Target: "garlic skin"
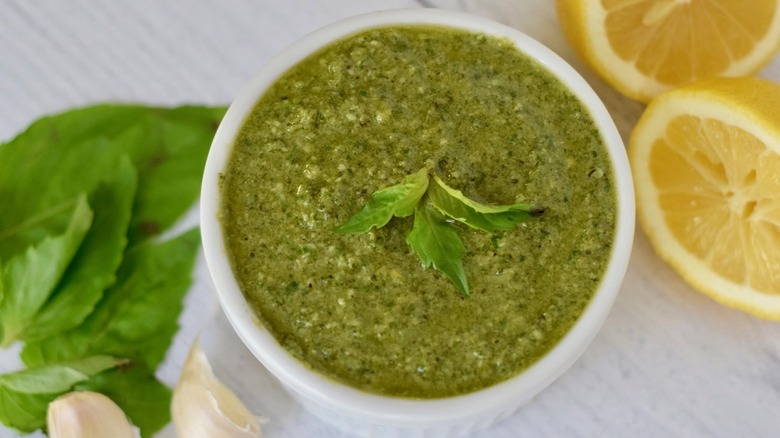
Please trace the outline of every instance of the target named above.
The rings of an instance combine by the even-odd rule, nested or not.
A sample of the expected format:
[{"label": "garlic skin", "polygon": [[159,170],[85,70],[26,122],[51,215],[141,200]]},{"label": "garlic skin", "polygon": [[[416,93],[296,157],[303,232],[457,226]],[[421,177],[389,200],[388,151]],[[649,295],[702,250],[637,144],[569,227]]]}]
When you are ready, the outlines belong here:
[{"label": "garlic skin", "polygon": [[194,341],[174,391],[171,408],[173,422],[179,437],[196,438],[261,438],[260,418],[251,414],[241,401],[232,391],[216,378],[205,354],[198,341]]},{"label": "garlic skin", "polygon": [[53,438],[134,438],[138,436],[136,431],[131,425],[123,411],[109,398],[102,394],[88,391],[81,391],[68,393],[57,398],[48,405],[47,418],[48,437]]}]

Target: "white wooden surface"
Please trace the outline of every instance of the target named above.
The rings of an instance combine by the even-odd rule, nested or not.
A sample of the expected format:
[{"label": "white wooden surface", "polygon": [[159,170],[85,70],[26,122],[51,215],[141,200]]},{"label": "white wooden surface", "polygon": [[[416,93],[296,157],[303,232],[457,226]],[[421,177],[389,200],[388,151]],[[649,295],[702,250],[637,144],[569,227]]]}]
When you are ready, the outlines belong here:
[{"label": "white wooden surface", "polygon": [[[607,104],[625,141],[643,107],[620,96],[595,77],[573,56],[559,29],[552,0],[210,0],[48,0],[3,0],[0,4],[0,140],[8,140],[39,116],[71,107],[105,101],[129,101],[169,105],[187,103],[226,104],[267,60],[297,38],[337,19],[378,9],[430,6],[465,10],[515,26],[553,49],[578,69]],[[484,433],[481,437],[624,437],[780,437],[780,324],[759,320],[721,306],[694,291],[656,257],[639,230],[622,293],[600,335],[573,368],[515,416]],[[230,329],[215,300],[201,259],[182,320],[183,328],[159,374],[166,382],[174,383],[189,342],[200,332],[217,373],[247,402],[251,409],[271,419],[264,429],[267,437],[336,437],[341,435],[300,409],[252,357]],[[18,368],[17,347],[0,353],[0,372]],[[780,59],[776,58],[761,75],[780,81]],[[0,428],[0,437],[16,437],[13,432]],[[194,211],[184,221],[190,224],[198,222]],[[171,427],[159,435],[175,437]]]}]

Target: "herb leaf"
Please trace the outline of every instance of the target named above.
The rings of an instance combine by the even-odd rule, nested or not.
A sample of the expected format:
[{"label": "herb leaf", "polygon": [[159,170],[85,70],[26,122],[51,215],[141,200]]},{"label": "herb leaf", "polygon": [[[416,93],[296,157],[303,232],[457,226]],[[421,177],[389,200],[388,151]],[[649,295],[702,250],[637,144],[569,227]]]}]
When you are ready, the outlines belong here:
[{"label": "herb leaf", "polygon": [[97,374],[122,364],[123,360],[101,355],[85,358],[80,360],[25,370],[8,374],[0,375],[0,421],[10,427],[26,433],[44,427],[46,422],[46,412],[49,403],[61,394],[69,391],[77,384],[84,381]]},{"label": "herb leaf", "polygon": [[76,390],[87,390],[102,393],[113,400],[140,430],[143,438],[151,437],[170,421],[170,404],[172,396],[172,391],[154,377],[154,373],[140,363],[130,367],[124,367],[103,372],[76,386]]},{"label": "herb leaf", "polygon": [[507,205],[488,205],[471,200],[460,191],[446,185],[438,176],[434,175],[434,180],[428,191],[428,195],[435,206],[444,214],[473,228],[489,232],[513,229],[517,224],[529,220],[538,215],[538,211],[532,209],[530,205],[522,203]]},{"label": "herb leaf", "polygon": [[20,337],[28,341],[39,340],[72,328],[84,320],[102,296],[104,290],[115,281],[115,272],[121,262],[123,250],[127,241],[126,234],[130,219],[137,183],[136,171],[126,155],[120,162],[112,178],[101,183],[89,197],[90,204],[94,210],[94,217],[92,225],[74,258],[51,298],[35,317],[34,322],[26,327]]},{"label": "herb leaf", "polygon": [[26,250],[7,261],[3,267],[1,279],[3,283],[4,295],[0,307],[0,327],[2,331],[2,345],[7,345],[16,339],[44,304],[61,278],[85,236],[92,222],[93,214],[87,202],[86,196],[82,193],[73,201],[67,226],[62,233],[54,237],[48,236]]},{"label": "herb leaf", "polygon": [[211,141],[225,108],[188,106],[168,109],[136,105],[101,104],[72,110],[40,119],[7,143],[0,145],[0,201],[3,211],[0,215],[0,258],[6,260],[50,234],[46,226],[34,220],[43,213],[74,198],[80,193],[91,193],[98,184],[114,173],[121,157],[127,155],[138,172],[138,192],[128,236],[130,245],[164,231],[183,215],[197,199],[202,172]]},{"label": "herb leaf", "polygon": [[22,351],[22,359],[29,367],[55,363],[95,354],[108,354],[142,363],[153,371],[162,360],[174,334],[178,328],[176,318],[170,315],[178,315],[182,307],[182,300],[191,283],[191,274],[199,244],[199,232],[195,229],[163,243],[146,242],[129,250],[118,271],[116,284],[108,289],[95,309],[83,323],[74,329],[38,342],[28,343]]},{"label": "herb leaf", "polygon": [[132,366],[98,376],[78,387],[103,393],[115,401],[140,429],[143,437],[150,437],[170,421],[170,390],[155,378],[154,371],[163,359],[178,326],[176,317],[182,309],[182,300],[191,283],[191,274],[199,244],[199,231],[195,229],[162,243],[145,242],[129,249],[117,273],[117,281],[105,294],[88,318],[76,328],[41,341],[28,343],[22,351],[22,360],[30,367],[53,364],[95,354],[105,354],[130,359]]},{"label": "herb leaf", "polygon": [[399,184],[382,189],[373,194],[364,208],[351,217],[335,231],[341,234],[367,233],[372,227],[381,227],[388,223],[393,216],[406,217],[413,213],[418,203],[428,188],[429,180],[427,169],[423,169],[415,173],[407,176]]},{"label": "herb leaf", "polygon": [[407,237],[407,242],[426,267],[431,266],[447,275],[464,295],[470,295],[462,260],[465,253],[465,247],[454,228],[434,206],[431,202],[426,199],[417,206],[414,217],[413,229]]},{"label": "herb leaf", "polygon": [[[201,175],[210,143],[224,109],[203,107],[156,108],[137,105],[96,105],[68,111],[36,121],[20,134],[0,147],[0,257],[3,261],[3,278],[19,271],[25,257],[37,257],[38,266],[62,267],[50,284],[35,295],[27,294],[5,280],[5,312],[1,308],[0,341],[5,345],[16,339],[34,341],[76,326],[89,314],[105,288],[111,284],[126,244],[133,245],[168,228],[193,204],[199,192]],[[57,262],[44,249],[52,245],[51,240],[66,228],[74,199],[86,193],[94,214],[94,230],[90,230],[75,256],[73,266],[64,271],[70,259]],[[46,278],[31,268],[29,278],[41,282]],[[23,304],[26,309],[22,313],[12,312]]]}]

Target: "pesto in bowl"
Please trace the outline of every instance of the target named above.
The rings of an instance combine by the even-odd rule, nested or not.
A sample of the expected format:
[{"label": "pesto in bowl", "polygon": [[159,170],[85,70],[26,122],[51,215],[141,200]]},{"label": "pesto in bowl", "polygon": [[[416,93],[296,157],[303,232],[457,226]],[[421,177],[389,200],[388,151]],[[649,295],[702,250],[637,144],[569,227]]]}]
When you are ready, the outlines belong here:
[{"label": "pesto in bowl", "polygon": [[[222,232],[237,283],[261,322],[289,353],[319,373],[364,391],[391,396],[428,399],[471,393],[516,376],[550,351],[574,325],[596,292],[612,255],[618,207],[610,155],[588,109],[556,76],[509,41],[469,30],[429,25],[398,25],[362,30],[328,45],[291,67],[269,87],[243,121],[220,179]],[[472,293],[464,298],[448,278],[434,269],[424,269],[406,242],[413,218],[399,218],[366,234],[340,235],[334,231],[365,204],[370,195],[427,166],[445,182],[475,200],[493,205],[526,202],[545,210],[543,215],[512,230],[488,233],[455,224],[467,250],[463,262]]]}]

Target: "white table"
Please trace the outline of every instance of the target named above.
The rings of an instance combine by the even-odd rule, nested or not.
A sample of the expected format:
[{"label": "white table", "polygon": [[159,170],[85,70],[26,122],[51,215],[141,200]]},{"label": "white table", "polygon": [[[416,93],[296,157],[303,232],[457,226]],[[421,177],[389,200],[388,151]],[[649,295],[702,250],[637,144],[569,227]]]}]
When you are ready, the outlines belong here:
[{"label": "white table", "polygon": [[[256,71],[285,46],[321,26],[341,18],[378,9],[427,5],[466,10],[515,26],[553,49],[580,71],[607,104],[625,141],[644,107],[615,93],[583,66],[565,42],[558,25],[552,0],[374,0],[185,0],[69,0],[4,0],[0,5],[0,140],[7,140],[41,115],[101,101],[130,101],[169,105],[186,103],[227,104]],[[759,320],[717,304],[690,288],[656,256],[639,230],[622,292],[605,326],[583,357],[560,379],[516,415],[479,436],[490,437],[528,436],[532,437],[607,436],[657,437],[680,436],[761,437],[780,436],[780,324]],[[159,373],[166,382],[174,383],[189,343],[200,332],[217,373],[257,412],[271,419],[264,429],[267,437],[335,437],[341,434],[300,409],[241,344],[217,306],[201,258],[182,320],[183,327]],[[0,372],[18,368],[17,347],[0,354]],[[761,75],[780,81],[780,58],[775,58]],[[189,224],[198,222],[194,210],[184,221]],[[14,433],[0,428],[0,437],[14,437]],[[159,435],[174,438],[171,427]]]}]

